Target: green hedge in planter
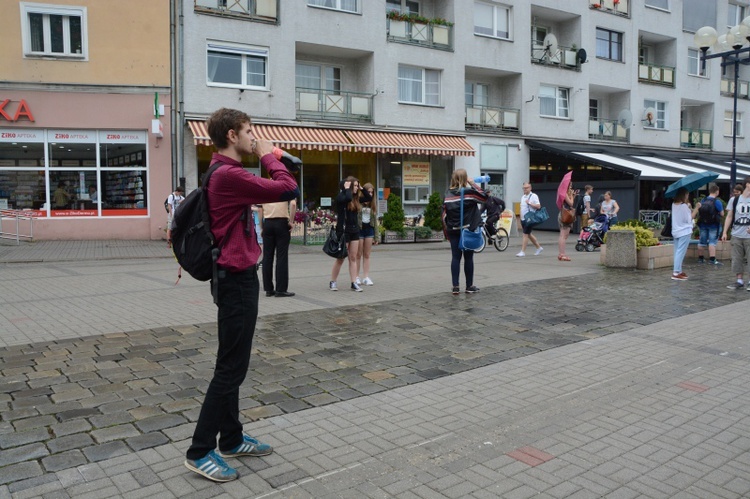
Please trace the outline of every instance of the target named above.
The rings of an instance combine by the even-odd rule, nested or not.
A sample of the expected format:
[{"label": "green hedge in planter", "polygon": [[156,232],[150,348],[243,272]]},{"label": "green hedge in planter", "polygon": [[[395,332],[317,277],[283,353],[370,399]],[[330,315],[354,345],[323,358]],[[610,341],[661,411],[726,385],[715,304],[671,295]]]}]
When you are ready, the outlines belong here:
[{"label": "green hedge in planter", "polygon": [[383,226],[386,230],[390,230],[403,235],[404,229],[404,213],[401,198],[395,194],[391,193],[388,198],[387,203],[387,211],[383,216]]},{"label": "green hedge in planter", "polygon": [[424,212],[424,226],[436,231],[442,230],[442,198],[438,192],[434,192],[429,196],[428,204]]}]

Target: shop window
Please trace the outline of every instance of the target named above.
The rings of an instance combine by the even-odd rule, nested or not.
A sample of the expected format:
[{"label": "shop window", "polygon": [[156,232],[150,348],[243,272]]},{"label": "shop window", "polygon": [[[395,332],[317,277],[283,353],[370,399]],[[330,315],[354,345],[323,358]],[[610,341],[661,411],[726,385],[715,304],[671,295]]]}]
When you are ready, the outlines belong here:
[{"label": "shop window", "polygon": [[218,86],[264,90],[269,89],[267,71],[269,52],[267,48],[236,44],[208,42],[207,47],[207,85],[212,86]]},{"label": "shop window", "polygon": [[303,205],[310,211],[321,209],[328,210],[335,210],[335,199],[339,192],[339,184],[341,179],[340,162],[340,152],[334,151],[304,150],[301,155],[303,162],[302,183]]},{"label": "shop window", "polygon": [[49,194],[51,213],[52,217],[63,217],[98,216],[98,189],[97,174],[95,170],[55,170],[50,172]]},{"label": "shop window", "polygon": [[87,11],[86,7],[58,6],[21,2],[23,47],[25,56],[36,56],[81,59],[87,58],[87,29],[86,25]]}]

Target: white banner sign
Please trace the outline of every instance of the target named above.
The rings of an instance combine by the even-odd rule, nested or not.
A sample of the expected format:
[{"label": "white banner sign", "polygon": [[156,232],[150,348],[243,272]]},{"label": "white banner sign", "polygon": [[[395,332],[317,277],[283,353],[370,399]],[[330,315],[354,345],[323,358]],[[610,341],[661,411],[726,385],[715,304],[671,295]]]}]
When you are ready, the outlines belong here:
[{"label": "white banner sign", "polygon": [[20,142],[24,143],[35,142],[44,143],[44,130],[33,129],[7,128],[0,128],[0,142],[7,143]]},{"label": "white banner sign", "polygon": [[48,130],[48,139],[50,143],[96,143],[96,136],[94,131],[76,130]]},{"label": "white banner sign", "polygon": [[146,132],[142,131],[105,130],[99,131],[99,139],[100,143],[135,143],[142,144],[146,143]]}]

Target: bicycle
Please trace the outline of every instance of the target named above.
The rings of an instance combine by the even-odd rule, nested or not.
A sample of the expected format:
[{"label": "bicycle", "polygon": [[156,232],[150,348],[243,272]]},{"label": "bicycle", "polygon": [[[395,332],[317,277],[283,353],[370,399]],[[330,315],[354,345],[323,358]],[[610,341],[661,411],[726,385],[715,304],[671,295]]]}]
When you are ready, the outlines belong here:
[{"label": "bicycle", "polygon": [[492,240],[486,226],[486,223],[482,222],[482,231],[483,241],[481,247],[474,252],[477,253],[481,253],[487,244],[491,240],[496,250],[501,252],[506,250],[509,244],[509,236],[507,231],[502,227],[497,227],[496,239]]}]

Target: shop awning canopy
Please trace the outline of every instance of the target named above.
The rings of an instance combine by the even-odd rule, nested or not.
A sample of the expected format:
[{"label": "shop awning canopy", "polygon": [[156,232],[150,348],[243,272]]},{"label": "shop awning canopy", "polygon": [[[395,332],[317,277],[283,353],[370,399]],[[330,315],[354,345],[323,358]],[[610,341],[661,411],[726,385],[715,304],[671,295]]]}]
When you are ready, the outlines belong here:
[{"label": "shop awning canopy", "polygon": [[[280,147],[307,150],[321,150],[359,152],[462,156],[472,156],[476,153],[469,143],[461,136],[354,130],[255,124],[251,126],[255,135],[273,142]],[[195,145],[212,145],[204,120],[187,120]]]}]

